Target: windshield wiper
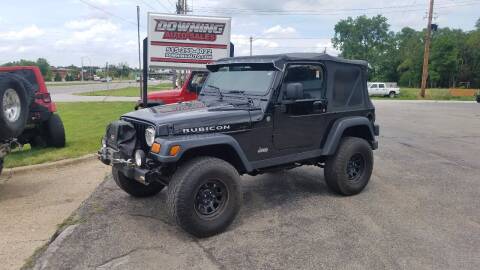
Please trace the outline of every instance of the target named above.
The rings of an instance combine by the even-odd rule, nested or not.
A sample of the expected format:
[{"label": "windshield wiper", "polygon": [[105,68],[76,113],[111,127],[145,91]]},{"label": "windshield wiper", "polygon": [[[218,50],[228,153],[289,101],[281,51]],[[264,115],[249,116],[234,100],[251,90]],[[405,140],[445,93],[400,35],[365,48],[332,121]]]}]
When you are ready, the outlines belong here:
[{"label": "windshield wiper", "polygon": [[253,104],[253,99],[245,94],[245,91],[241,90],[231,90],[226,92],[229,94],[241,94],[243,98],[244,97],[247,101],[246,105],[252,106]]},{"label": "windshield wiper", "polygon": [[219,87],[212,85],[207,85],[207,87],[212,89],[216,90],[220,98],[220,100],[223,100],[223,95]]}]

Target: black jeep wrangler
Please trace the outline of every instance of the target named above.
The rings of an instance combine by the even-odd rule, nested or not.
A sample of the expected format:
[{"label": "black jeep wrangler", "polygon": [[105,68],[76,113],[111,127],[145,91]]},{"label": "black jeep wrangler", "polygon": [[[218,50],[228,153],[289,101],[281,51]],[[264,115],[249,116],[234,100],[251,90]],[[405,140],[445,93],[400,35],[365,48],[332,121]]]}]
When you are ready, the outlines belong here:
[{"label": "black jeep wrangler", "polygon": [[325,180],[331,190],[342,195],[353,195],[362,191],[369,181],[373,166],[373,150],[377,148],[378,127],[375,123],[375,109],[369,98],[367,90],[367,63],[363,61],[351,61],[322,54],[298,53],[221,59],[207,66],[210,72],[197,101],[158,106],[128,113],[108,126],[99,155],[102,161],[113,166],[113,176],[118,186],[132,196],[141,197],[152,196],[168,185],[167,205],[171,215],[184,230],[198,237],[210,236],[225,230],[239,211],[242,195],[240,189],[240,174],[254,175],[273,170],[288,169],[303,165],[315,165],[324,168]]}]

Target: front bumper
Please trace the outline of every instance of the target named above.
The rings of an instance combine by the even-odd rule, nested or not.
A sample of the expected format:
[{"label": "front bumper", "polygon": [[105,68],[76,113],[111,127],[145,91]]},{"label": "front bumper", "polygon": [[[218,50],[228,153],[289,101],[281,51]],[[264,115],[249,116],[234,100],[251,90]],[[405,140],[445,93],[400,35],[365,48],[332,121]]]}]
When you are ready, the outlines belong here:
[{"label": "front bumper", "polygon": [[160,182],[166,185],[167,183],[166,178],[161,175],[160,170],[162,166],[159,166],[153,169],[149,169],[138,167],[132,159],[124,159],[119,151],[107,146],[100,148],[97,154],[99,160],[106,165],[110,165],[121,172],[127,177],[135,180],[145,185],[148,185],[153,182]]}]

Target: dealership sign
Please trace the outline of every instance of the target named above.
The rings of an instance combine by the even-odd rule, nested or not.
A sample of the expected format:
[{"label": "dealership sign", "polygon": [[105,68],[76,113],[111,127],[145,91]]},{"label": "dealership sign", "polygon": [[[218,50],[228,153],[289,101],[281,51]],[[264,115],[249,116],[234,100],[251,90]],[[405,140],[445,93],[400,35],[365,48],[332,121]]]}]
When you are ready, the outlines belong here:
[{"label": "dealership sign", "polygon": [[215,60],[229,56],[230,50],[230,34],[231,18],[217,17],[192,16],[148,13],[148,63],[150,67],[185,68],[204,68],[206,64],[210,63]]}]

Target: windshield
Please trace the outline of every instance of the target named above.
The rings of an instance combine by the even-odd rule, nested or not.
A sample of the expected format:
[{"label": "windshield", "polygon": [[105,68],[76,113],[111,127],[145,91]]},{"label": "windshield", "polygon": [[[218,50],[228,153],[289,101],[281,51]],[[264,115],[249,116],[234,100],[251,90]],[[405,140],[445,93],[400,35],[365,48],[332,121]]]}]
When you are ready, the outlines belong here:
[{"label": "windshield", "polygon": [[224,93],[240,92],[249,95],[263,95],[267,93],[272,83],[275,73],[274,68],[262,66],[247,65],[245,66],[227,66],[219,68],[218,70],[210,73],[204,85],[203,90],[210,91],[220,91]]}]

